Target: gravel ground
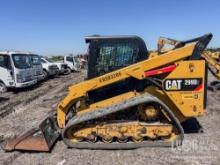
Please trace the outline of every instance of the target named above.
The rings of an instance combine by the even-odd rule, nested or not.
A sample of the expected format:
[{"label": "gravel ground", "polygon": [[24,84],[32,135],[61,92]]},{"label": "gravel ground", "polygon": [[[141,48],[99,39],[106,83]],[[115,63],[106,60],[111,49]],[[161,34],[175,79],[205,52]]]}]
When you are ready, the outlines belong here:
[{"label": "gravel ground", "polygon": [[[58,141],[51,152],[52,153],[38,153],[34,152],[30,153],[26,152],[14,152],[6,153],[2,150],[0,150],[0,164],[14,164],[18,165],[31,164],[35,165],[42,164],[68,165],[71,164],[103,164],[107,165],[118,164],[150,165],[155,164],[193,164],[197,165],[204,164],[219,164],[220,160],[220,112],[220,107],[218,106],[220,101],[220,91],[216,92],[208,91],[208,112],[205,116],[198,118],[199,124],[203,126],[204,133],[191,133],[185,135],[185,140],[182,146],[178,148],[164,148],[160,147],[156,148],[142,148],[134,150],[102,151],[104,150],[89,150],[67,149],[67,148],[62,141]],[[18,135],[27,130],[38,125],[43,119],[54,111],[59,101],[67,94],[68,86],[84,80],[85,71],[80,73],[73,73],[69,75],[61,76],[47,81],[40,84],[38,87],[16,93],[11,91],[0,97],[0,115],[3,114],[0,118],[0,137],[5,138],[11,137]],[[209,75],[210,81],[212,81],[213,77]]]}]

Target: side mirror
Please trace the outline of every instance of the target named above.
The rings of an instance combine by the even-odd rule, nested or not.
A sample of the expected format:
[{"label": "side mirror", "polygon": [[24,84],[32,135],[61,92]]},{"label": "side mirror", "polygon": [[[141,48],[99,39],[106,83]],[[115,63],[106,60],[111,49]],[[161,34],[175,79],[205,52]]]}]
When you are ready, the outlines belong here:
[{"label": "side mirror", "polygon": [[7,66],[7,70],[9,71],[11,76],[13,75],[13,73],[11,65],[9,66]]},{"label": "side mirror", "polygon": [[13,76],[13,73],[11,69],[10,71],[10,75]]}]

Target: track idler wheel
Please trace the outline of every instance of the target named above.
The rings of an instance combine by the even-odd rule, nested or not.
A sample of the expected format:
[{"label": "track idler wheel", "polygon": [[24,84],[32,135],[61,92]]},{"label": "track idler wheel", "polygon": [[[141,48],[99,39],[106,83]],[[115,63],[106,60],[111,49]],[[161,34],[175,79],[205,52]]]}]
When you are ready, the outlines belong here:
[{"label": "track idler wheel", "polygon": [[102,136],[102,141],[105,143],[111,143],[113,141],[113,137],[107,136],[103,137]]},{"label": "track idler wheel", "polygon": [[93,134],[89,134],[86,139],[87,141],[93,143],[97,142],[97,135]]},{"label": "track idler wheel", "polygon": [[145,139],[142,137],[132,137],[132,141],[136,143],[139,143],[143,141]]},{"label": "track idler wheel", "polygon": [[124,143],[128,142],[128,137],[118,137],[117,140],[119,143]]}]

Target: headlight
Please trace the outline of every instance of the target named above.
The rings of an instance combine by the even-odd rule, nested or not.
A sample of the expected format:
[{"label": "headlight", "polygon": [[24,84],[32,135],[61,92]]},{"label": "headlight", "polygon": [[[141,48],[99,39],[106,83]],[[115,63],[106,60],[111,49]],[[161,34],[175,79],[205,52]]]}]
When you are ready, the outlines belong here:
[{"label": "headlight", "polygon": [[16,74],[17,81],[18,83],[22,83],[23,81],[22,75],[18,74]]}]

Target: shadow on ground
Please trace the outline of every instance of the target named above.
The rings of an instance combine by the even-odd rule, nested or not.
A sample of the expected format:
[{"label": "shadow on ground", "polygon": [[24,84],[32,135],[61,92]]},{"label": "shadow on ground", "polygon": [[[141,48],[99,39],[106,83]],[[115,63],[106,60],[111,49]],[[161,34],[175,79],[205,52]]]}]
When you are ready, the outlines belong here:
[{"label": "shadow on ground", "polygon": [[197,119],[196,118],[193,118],[189,119],[181,123],[184,130],[184,133],[188,134],[191,133],[203,133],[203,129],[201,125]]},{"label": "shadow on ground", "polygon": [[10,99],[7,97],[0,97],[0,103],[2,101],[6,101]]}]

